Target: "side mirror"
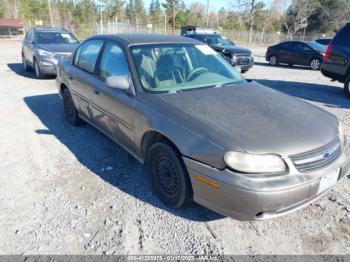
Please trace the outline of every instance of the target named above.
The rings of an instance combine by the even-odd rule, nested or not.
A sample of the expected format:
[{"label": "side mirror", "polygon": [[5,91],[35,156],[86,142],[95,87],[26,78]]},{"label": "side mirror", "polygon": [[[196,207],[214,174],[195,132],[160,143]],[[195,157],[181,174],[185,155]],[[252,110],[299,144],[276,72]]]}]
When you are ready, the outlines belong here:
[{"label": "side mirror", "polygon": [[128,76],[109,76],[111,77],[107,77],[105,83],[106,83],[106,87],[116,89],[127,91],[130,89],[131,85],[131,84],[130,80]]}]

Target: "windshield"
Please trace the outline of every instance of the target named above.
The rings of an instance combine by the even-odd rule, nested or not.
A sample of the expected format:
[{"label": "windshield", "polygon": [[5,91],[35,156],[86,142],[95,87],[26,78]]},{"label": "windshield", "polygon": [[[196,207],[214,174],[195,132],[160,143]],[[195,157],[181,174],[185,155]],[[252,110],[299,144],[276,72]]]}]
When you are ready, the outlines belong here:
[{"label": "windshield", "polygon": [[132,48],[132,53],[140,82],[145,90],[151,92],[176,92],[191,89],[210,87],[218,87],[243,82],[244,78],[223,58],[207,45],[179,44],[165,44],[163,45],[156,45],[136,46]]},{"label": "windshield", "polygon": [[234,43],[225,37],[224,36],[216,35],[205,36],[206,40],[206,43],[210,45],[219,45],[230,46],[234,46]]},{"label": "windshield", "polygon": [[73,35],[69,33],[53,32],[40,32],[38,33],[37,34],[37,43],[40,44],[76,44],[79,42]]},{"label": "windshield", "polygon": [[328,47],[323,45],[316,43],[318,42],[309,41],[311,42],[306,42],[306,44],[310,46],[313,49],[319,52],[324,53],[326,52],[327,48]]}]

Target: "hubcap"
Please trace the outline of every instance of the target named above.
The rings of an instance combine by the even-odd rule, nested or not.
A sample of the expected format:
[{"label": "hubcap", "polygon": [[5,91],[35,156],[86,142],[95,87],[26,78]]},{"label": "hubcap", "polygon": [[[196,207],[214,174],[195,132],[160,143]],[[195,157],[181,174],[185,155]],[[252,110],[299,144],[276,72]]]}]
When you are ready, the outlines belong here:
[{"label": "hubcap", "polygon": [[270,59],[270,63],[271,65],[275,65],[277,60],[275,56],[272,56]]},{"label": "hubcap", "polygon": [[318,69],[320,66],[320,61],[316,59],[315,59],[313,60],[312,60],[311,64],[311,68],[314,70]]},{"label": "hubcap", "polygon": [[162,156],[157,160],[156,165],[156,172],[161,190],[166,194],[170,196],[174,196],[177,193],[178,189],[178,175],[175,167],[173,163],[166,156]]},{"label": "hubcap", "polygon": [[23,66],[26,71],[27,67],[27,66],[24,58],[22,55],[22,60]]},{"label": "hubcap", "polygon": [[37,62],[35,60],[35,72],[37,77],[39,77],[39,67]]}]

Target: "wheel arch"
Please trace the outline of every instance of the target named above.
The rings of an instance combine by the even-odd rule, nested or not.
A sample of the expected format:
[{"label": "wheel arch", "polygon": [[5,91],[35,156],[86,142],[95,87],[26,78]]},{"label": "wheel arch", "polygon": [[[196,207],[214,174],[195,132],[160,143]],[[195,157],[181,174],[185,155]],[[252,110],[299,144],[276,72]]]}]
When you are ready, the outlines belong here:
[{"label": "wheel arch", "polygon": [[182,155],[180,150],[172,140],[167,136],[157,130],[150,130],[143,134],[141,141],[141,144],[140,149],[142,157],[145,159],[147,152],[151,146],[157,142],[164,142],[170,145],[181,155]]}]

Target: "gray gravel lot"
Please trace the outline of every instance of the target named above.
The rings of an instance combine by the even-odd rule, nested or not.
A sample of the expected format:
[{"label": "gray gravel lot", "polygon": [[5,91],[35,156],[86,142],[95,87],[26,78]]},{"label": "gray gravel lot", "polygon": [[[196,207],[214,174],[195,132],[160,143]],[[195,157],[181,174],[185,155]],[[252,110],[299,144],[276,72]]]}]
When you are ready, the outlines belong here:
[{"label": "gray gravel lot", "polygon": [[[326,196],[315,204],[282,218],[260,222],[242,222],[223,217],[197,205],[184,210],[171,210],[166,208],[152,193],[143,167],[118,146],[90,126],[72,127],[65,121],[62,108],[53,79],[35,80],[33,74],[24,72],[20,63],[20,42],[0,42],[0,196],[0,254],[199,254],[350,254],[350,180],[347,176]],[[336,115],[346,128],[350,131],[350,101],[345,98],[340,84],[331,82],[320,73],[303,68],[269,67],[262,58],[257,57],[257,65],[245,76],[268,86],[317,105]]]}]

